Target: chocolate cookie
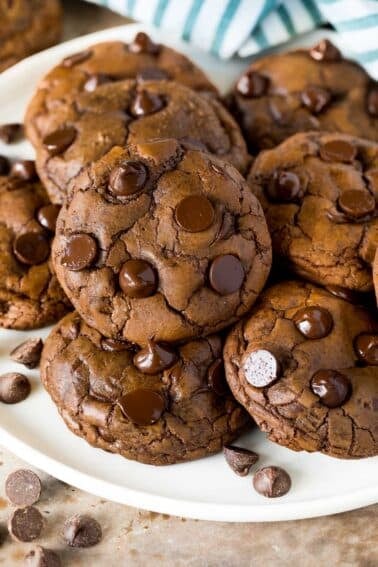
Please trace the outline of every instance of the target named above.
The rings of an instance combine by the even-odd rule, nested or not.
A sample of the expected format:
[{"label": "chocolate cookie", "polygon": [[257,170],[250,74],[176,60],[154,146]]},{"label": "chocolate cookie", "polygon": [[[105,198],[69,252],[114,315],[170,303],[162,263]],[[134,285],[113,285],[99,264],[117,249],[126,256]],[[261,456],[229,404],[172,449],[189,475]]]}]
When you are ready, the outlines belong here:
[{"label": "chocolate cookie", "polygon": [[98,332],[87,326],[76,313],[66,316],[54,329],[45,343],[41,366],[42,381],[67,425],[75,434],[87,440],[91,445],[122,455],[127,458],[156,465],[170,464],[203,457],[219,451],[225,443],[232,441],[249,425],[248,415],[233,399],[224,380],[221,340],[216,335],[188,343],[176,349],[168,368],[162,369],[158,358],[151,358],[149,368],[139,369],[138,356],[127,343],[121,343],[103,338]]},{"label": "chocolate cookie", "polygon": [[261,153],[254,162],[248,180],[253,192],[261,202],[267,219],[277,260],[305,279],[324,285],[334,285],[364,293],[373,289],[371,266],[378,243],[378,145],[373,142],[339,134],[305,133],[295,135],[276,148]]},{"label": "chocolate cookie", "polygon": [[378,305],[378,246],[377,248],[373,265],[373,281],[374,283],[375,293],[377,301],[377,307]]},{"label": "chocolate cookie", "polygon": [[237,82],[230,98],[231,106],[241,126],[252,153],[257,153],[260,149],[272,148],[294,133],[312,130],[320,130],[345,133],[378,141],[378,86],[357,63],[344,59],[336,47],[326,39],[311,49],[270,55],[254,61]]},{"label": "chocolate cookie", "polygon": [[62,12],[59,0],[12,0],[0,0],[0,20],[1,24],[0,35],[0,72],[27,56],[46,48],[58,42],[60,38],[62,29]]},{"label": "chocolate cookie", "polygon": [[172,137],[185,140],[191,144],[197,144],[205,150],[220,156],[245,173],[249,162],[245,143],[238,126],[225,108],[214,98],[206,98],[182,85],[167,81],[147,81],[142,84],[129,80],[99,86],[93,93],[82,93],[70,102],[61,103],[58,107],[40,120],[39,125],[42,142],[37,144],[37,168],[42,179],[53,202],[61,203],[65,195],[68,183],[79,173],[84,166],[98,159],[114,146],[122,146],[152,139]]},{"label": "chocolate cookie", "polygon": [[262,430],[267,432],[269,439],[294,450],[319,451],[338,458],[361,458],[378,454],[377,400],[378,396],[378,321],[370,311],[352,304],[310,284],[295,282],[284,282],[264,291],[247,319],[237,324],[227,339],[224,353],[227,379],[235,397],[250,413]]},{"label": "chocolate cookie", "polygon": [[57,207],[50,204],[46,192],[39,181],[31,182],[4,176],[0,178],[0,326],[15,329],[28,329],[37,328],[55,322],[67,311],[69,303],[57,281],[50,262],[50,246],[56,219]]},{"label": "chocolate cookie", "polygon": [[160,341],[175,342],[214,333],[237,320],[250,308],[265,283],[271,263],[271,244],[262,209],[243,178],[231,165],[198,150],[190,149],[173,139],[131,145],[126,149],[115,147],[103,158],[82,171],[75,181],[59,216],[53,250],[54,263],[59,280],[83,319],[106,336],[145,345],[150,338]]}]

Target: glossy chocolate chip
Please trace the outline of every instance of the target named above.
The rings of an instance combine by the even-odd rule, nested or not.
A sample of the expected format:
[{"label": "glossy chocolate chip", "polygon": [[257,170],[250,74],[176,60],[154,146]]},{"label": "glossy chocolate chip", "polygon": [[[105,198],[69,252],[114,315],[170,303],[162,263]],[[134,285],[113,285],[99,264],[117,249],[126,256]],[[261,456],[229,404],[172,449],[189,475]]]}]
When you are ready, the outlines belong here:
[{"label": "glossy chocolate chip", "polygon": [[281,376],[281,364],[273,353],[265,349],[257,349],[247,355],[242,364],[242,369],[244,376],[248,383],[257,388],[261,388],[269,386],[275,382]]},{"label": "glossy chocolate chip", "polygon": [[361,293],[360,295],[358,292],[352,292],[354,291],[338,286],[334,285],[330,285],[325,288],[330,292],[330,293],[336,297],[340,298],[353,304],[360,304],[362,301]]},{"label": "glossy chocolate chip", "polygon": [[354,344],[355,350],[357,354],[359,359],[368,365],[374,366],[378,366],[378,334],[362,333],[355,338]]},{"label": "glossy chocolate chip", "polygon": [[0,175],[6,175],[9,173],[10,169],[10,163],[8,159],[4,156],[2,155],[0,155]]},{"label": "glossy chocolate chip", "polygon": [[43,347],[43,342],[41,338],[32,338],[28,339],[19,345],[10,352],[10,357],[13,361],[23,365],[30,369],[36,368],[39,364],[42,351]]},{"label": "glossy chocolate chip", "polygon": [[304,106],[309,109],[311,113],[317,114],[324,110],[331,100],[331,96],[330,92],[320,87],[314,86],[310,86],[301,92],[301,99]]},{"label": "glossy chocolate chip", "polygon": [[83,233],[77,233],[79,234],[74,234],[67,239],[64,255],[61,263],[66,266],[70,270],[75,271],[79,271],[89,267],[93,262],[97,255],[97,244],[95,240],[91,235]]},{"label": "glossy chocolate chip", "polygon": [[211,263],[209,273],[209,280],[212,288],[221,295],[226,295],[234,293],[241,288],[245,277],[244,269],[239,259],[235,256],[231,254],[226,254],[221,256],[217,256]]},{"label": "glossy chocolate chip", "polygon": [[229,389],[225,378],[225,374],[223,361],[220,357],[211,364],[208,370],[207,375],[207,379],[208,385],[217,395],[222,396],[226,395],[229,391]]},{"label": "glossy chocolate chip", "polygon": [[256,71],[249,71],[240,77],[236,85],[236,89],[238,93],[245,97],[250,98],[255,98],[263,96],[268,90],[270,83],[269,78],[263,75]]},{"label": "glossy chocolate chip", "polygon": [[25,469],[19,469],[9,474],[5,483],[5,492],[8,499],[14,506],[30,506],[34,504],[39,500],[41,493],[41,482],[38,476],[33,471]]},{"label": "glossy chocolate chip", "polygon": [[43,144],[45,148],[51,156],[55,156],[62,153],[72,144],[76,137],[77,133],[75,128],[70,126],[66,126],[58,129],[46,135],[43,139]]},{"label": "glossy chocolate chip", "polygon": [[137,81],[142,82],[147,81],[166,80],[170,79],[169,74],[165,71],[156,67],[149,67],[142,69],[137,73],[136,77]]},{"label": "glossy chocolate chip", "polygon": [[85,50],[71,55],[63,59],[62,64],[63,68],[64,67],[70,68],[76,65],[85,61],[90,58],[92,54],[92,50]]},{"label": "glossy chocolate chip", "polygon": [[154,294],[157,288],[158,280],[156,272],[152,266],[147,262],[143,260],[128,260],[122,267],[119,274],[119,283],[122,290],[126,296],[133,298],[141,298],[150,296]]},{"label": "glossy chocolate chip", "polygon": [[168,345],[164,344],[160,344],[153,341],[149,341],[147,346],[143,348],[135,355],[133,360],[134,364],[142,373],[151,375],[159,373],[172,366],[177,360],[177,355],[174,349]]},{"label": "glossy chocolate chip", "polygon": [[83,88],[87,92],[92,92],[96,90],[100,85],[106,84],[112,81],[111,77],[105,74],[101,73],[97,73],[97,74],[90,75],[84,84]]},{"label": "glossy chocolate chip", "polygon": [[100,525],[95,519],[88,515],[81,515],[77,514],[67,519],[64,525],[63,532],[64,541],[71,547],[80,548],[86,548],[91,547],[99,543],[102,538],[102,530]]},{"label": "glossy chocolate chip", "polygon": [[256,453],[247,449],[232,445],[228,445],[223,448],[223,452],[227,463],[234,472],[240,476],[247,476],[251,468],[259,459],[259,455]]},{"label": "glossy chocolate chip", "polygon": [[300,179],[297,174],[289,171],[279,171],[275,172],[267,186],[267,193],[270,200],[272,201],[285,203],[286,202],[293,202],[301,195],[301,184]]},{"label": "glossy chocolate chip", "polygon": [[44,262],[49,257],[50,251],[50,245],[45,235],[40,233],[32,232],[28,232],[16,237],[13,246],[13,251],[18,260],[23,263],[29,265],[36,265]]},{"label": "glossy chocolate chip", "polygon": [[150,93],[146,90],[142,90],[136,94],[135,98],[131,104],[130,109],[131,114],[135,117],[140,117],[158,112],[165,106],[164,100],[158,95],[154,93]]},{"label": "glossy chocolate chip", "polygon": [[62,565],[61,561],[57,553],[50,549],[45,548],[41,546],[37,546],[29,552],[25,557],[25,567],[61,567]]},{"label": "glossy chocolate chip", "polygon": [[131,53],[157,55],[160,49],[160,46],[152,41],[150,37],[146,33],[142,32],[138,32],[135,37],[133,41],[129,45],[129,50]]},{"label": "glossy chocolate chip", "polygon": [[180,225],[180,227],[189,232],[200,232],[205,230],[213,224],[214,218],[214,210],[212,204],[205,196],[199,195],[191,195],[180,201],[180,203],[176,206],[175,213],[176,222]]},{"label": "glossy chocolate chip", "polygon": [[333,319],[331,313],[325,308],[314,306],[303,308],[296,312],[293,318],[294,324],[302,335],[309,339],[319,339],[325,337],[331,332],[333,325]]},{"label": "glossy chocolate chip", "polygon": [[367,215],[375,210],[376,205],[374,197],[369,192],[360,190],[345,190],[340,196],[338,200],[338,206],[346,215],[348,217],[352,219],[357,219]]},{"label": "glossy chocolate chip", "polygon": [[122,164],[114,168],[110,174],[109,183],[109,190],[115,197],[126,197],[140,191],[144,186],[148,178],[148,174],[146,166],[141,162],[131,161]]},{"label": "glossy chocolate chip", "polygon": [[108,338],[102,340],[101,345],[102,349],[109,352],[117,352],[128,351],[133,350],[133,347],[131,343],[127,341],[122,341],[114,339],[110,339]]},{"label": "glossy chocolate chip", "polygon": [[35,161],[31,160],[15,160],[12,165],[10,175],[22,179],[26,181],[32,181],[37,179],[38,177],[35,165]]},{"label": "glossy chocolate chip", "polygon": [[118,402],[121,410],[128,419],[134,424],[142,426],[148,426],[158,421],[165,410],[165,399],[160,393],[154,390],[144,388],[140,388],[130,392],[121,398]]},{"label": "glossy chocolate chip", "polygon": [[375,118],[378,117],[378,86],[376,86],[372,88],[368,94],[367,101],[367,110],[370,115]]},{"label": "glossy chocolate chip", "polygon": [[29,381],[27,377],[22,374],[14,372],[10,372],[0,376],[0,401],[7,404],[13,404],[18,403],[22,401],[27,398],[31,390],[31,386]]},{"label": "glossy chocolate chip", "polygon": [[32,506],[27,506],[23,508],[17,508],[10,517],[8,523],[8,529],[11,536],[16,540],[20,542],[29,542],[38,538],[41,534],[43,527],[43,518],[38,509]]},{"label": "glossy chocolate chip", "polygon": [[8,124],[2,124],[0,127],[0,140],[7,144],[15,143],[14,142],[19,140],[23,137],[24,131],[23,125],[19,123],[10,123]]},{"label": "glossy chocolate chip", "polygon": [[253,478],[253,485],[255,490],[260,494],[266,497],[271,498],[280,497],[286,494],[291,489],[291,479],[287,472],[282,468],[274,466],[268,466],[270,467],[265,467],[256,472]]},{"label": "glossy chocolate chip", "polygon": [[322,404],[330,408],[340,407],[349,397],[351,393],[351,385],[349,379],[343,374],[334,370],[323,369],[316,372],[311,379],[311,389],[314,394],[318,396]]},{"label": "glossy chocolate chip", "polygon": [[312,58],[318,61],[331,62],[340,61],[342,57],[341,53],[337,47],[333,43],[327,39],[323,39],[316,45],[310,49],[310,54]]},{"label": "glossy chocolate chip", "polygon": [[356,148],[350,143],[344,140],[339,140],[335,139],[327,142],[321,145],[320,150],[320,155],[323,160],[328,161],[344,162],[349,163],[355,159],[357,152]]},{"label": "glossy chocolate chip", "polygon": [[40,225],[48,230],[53,233],[55,232],[57,218],[60,211],[61,207],[60,205],[49,204],[42,207],[38,210],[37,215],[37,219]]}]

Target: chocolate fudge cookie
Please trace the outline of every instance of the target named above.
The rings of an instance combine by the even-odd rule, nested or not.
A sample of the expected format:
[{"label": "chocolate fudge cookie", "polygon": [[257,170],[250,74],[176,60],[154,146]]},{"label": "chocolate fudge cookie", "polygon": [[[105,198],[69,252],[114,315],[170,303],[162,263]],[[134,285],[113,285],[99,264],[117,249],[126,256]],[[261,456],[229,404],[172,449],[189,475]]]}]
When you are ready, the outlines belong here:
[{"label": "chocolate fudge cookie", "polygon": [[198,150],[190,149],[173,139],[131,145],[127,149],[116,147],[100,160],[82,171],[76,179],[59,215],[53,250],[54,263],[59,280],[83,319],[106,336],[145,345],[149,339],[172,342],[186,340],[216,332],[237,320],[250,308],[265,283],[271,263],[270,239],[262,209],[243,178],[231,165]]},{"label": "chocolate fudge cookie", "polygon": [[250,423],[247,413],[235,402],[224,380],[221,340],[216,336],[190,342],[172,351],[168,367],[163,370],[160,357],[150,357],[147,369],[138,363],[138,356],[128,344],[106,339],[95,330],[88,327],[76,313],[66,316],[54,329],[45,343],[41,366],[42,381],[67,425],[75,434],[83,438],[92,445],[122,455],[127,458],[156,465],[170,464],[203,457],[219,451],[224,444],[236,438]]},{"label": "chocolate fudge cookie", "polygon": [[361,292],[371,291],[373,287],[371,266],[378,243],[378,147],[376,143],[340,134],[306,133],[295,135],[276,148],[262,152],[254,162],[248,180],[253,192],[261,202],[267,219],[277,260],[305,279],[324,285],[334,285]]},{"label": "chocolate fudge cookie", "polygon": [[36,145],[37,157],[37,169],[53,202],[61,203],[65,195],[68,183],[81,171],[82,167],[98,159],[114,146],[121,146],[151,139],[172,137],[186,140],[191,144],[198,144],[206,150],[219,156],[235,165],[242,173],[246,172],[249,161],[245,143],[238,126],[225,108],[213,98],[206,98],[182,85],[167,81],[147,81],[142,84],[135,81],[121,81],[99,86],[95,92],[79,94],[73,101],[60,104],[57,110],[45,116],[39,123],[42,143]]},{"label": "chocolate fudge cookie", "polygon": [[225,363],[227,379],[235,397],[250,413],[262,430],[267,432],[269,439],[294,450],[319,451],[338,458],[361,458],[378,454],[378,429],[377,414],[378,384],[378,321],[369,310],[352,304],[310,284],[292,281],[279,284],[265,291],[261,296],[247,319],[237,324],[227,339],[225,347]]},{"label": "chocolate fudge cookie", "polygon": [[62,29],[62,14],[59,0],[12,0],[0,0],[0,20],[1,24],[0,35],[0,72],[27,56],[50,46],[59,41]]},{"label": "chocolate fudge cookie", "polygon": [[57,281],[50,262],[50,243],[55,227],[57,207],[50,204],[46,192],[39,181],[29,182],[19,179],[2,176],[0,180],[0,326],[15,329],[28,329],[37,328],[57,321],[68,309],[69,303]]},{"label": "chocolate fudge cookie", "polygon": [[230,98],[231,106],[241,126],[252,153],[256,153],[262,149],[274,147],[288,137],[298,132],[313,130],[335,131],[378,141],[378,86],[357,63],[343,58],[337,48],[324,39],[321,43],[308,51],[302,50],[279,54],[269,55],[254,62],[238,80]]}]

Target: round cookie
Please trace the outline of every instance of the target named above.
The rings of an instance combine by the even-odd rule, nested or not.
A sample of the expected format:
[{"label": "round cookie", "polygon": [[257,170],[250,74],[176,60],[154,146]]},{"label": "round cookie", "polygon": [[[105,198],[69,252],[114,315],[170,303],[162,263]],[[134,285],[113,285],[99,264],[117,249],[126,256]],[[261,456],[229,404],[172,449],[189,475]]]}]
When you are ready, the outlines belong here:
[{"label": "round cookie", "polygon": [[213,97],[206,98],[184,86],[170,81],[147,81],[142,84],[129,80],[99,86],[93,93],[82,93],[70,102],[62,103],[39,123],[42,142],[36,145],[38,171],[53,202],[61,203],[65,195],[68,183],[81,171],[82,167],[98,159],[114,146],[124,146],[141,141],[169,137],[186,140],[190,143],[194,143],[230,162],[245,174],[249,161],[245,143],[238,126],[225,108]]},{"label": "round cookie", "polygon": [[169,368],[161,371],[155,361],[151,368],[154,373],[144,374],[134,364],[136,354],[127,343],[119,343],[105,339],[95,330],[87,326],[77,314],[73,313],[66,316],[55,328],[46,341],[41,362],[41,375],[43,383],[69,428],[92,445],[122,455],[127,458],[155,465],[163,465],[186,461],[210,455],[222,449],[223,445],[232,441],[251,423],[247,414],[232,397],[224,379],[221,339],[215,336],[190,342],[178,348]]},{"label": "round cookie", "polygon": [[311,49],[270,55],[254,61],[237,82],[230,98],[230,104],[245,136],[251,152],[256,154],[260,149],[272,148],[293,134],[311,130],[320,130],[345,133],[378,141],[378,87],[361,66],[354,62],[343,58],[338,50],[326,39]]},{"label": "round cookie", "polygon": [[227,339],[224,351],[226,376],[234,396],[249,412],[261,429],[267,432],[270,440],[295,450],[319,451],[338,458],[361,458],[378,454],[378,426],[376,412],[378,393],[378,321],[368,309],[352,304],[310,284],[292,281],[279,284],[265,291],[260,297],[247,319],[237,324]]},{"label": "round cookie", "polygon": [[57,207],[50,204],[46,192],[39,181],[29,182],[19,179],[2,176],[0,180],[0,327],[16,329],[33,329],[55,322],[66,313],[70,304],[52,271],[50,259],[50,244],[57,212]]},{"label": "round cookie", "polygon": [[376,143],[339,134],[303,133],[291,137],[276,148],[262,152],[256,159],[248,177],[249,186],[262,204],[271,234],[275,257],[284,269],[290,268],[303,278],[325,286],[334,285],[361,292],[371,291],[373,287],[371,266],[378,243],[378,147]]},{"label": "round cookie", "polygon": [[1,23],[0,38],[0,72],[27,56],[57,43],[61,37],[62,25],[62,12],[59,0],[12,0],[0,0],[0,19]]},{"label": "round cookie", "polygon": [[180,145],[177,140],[169,139],[120,148],[114,148],[103,158],[85,169],[76,179],[60,213],[53,249],[54,264],[60,282],[77,310],[86,322],[106,336],[145,345],[150,338],[160,341],[175,342],[214,333],[239,319],[250,308],[265,283],[271,265],[271,243],[262,209],[243,178],[232,166],[206,153]]}]

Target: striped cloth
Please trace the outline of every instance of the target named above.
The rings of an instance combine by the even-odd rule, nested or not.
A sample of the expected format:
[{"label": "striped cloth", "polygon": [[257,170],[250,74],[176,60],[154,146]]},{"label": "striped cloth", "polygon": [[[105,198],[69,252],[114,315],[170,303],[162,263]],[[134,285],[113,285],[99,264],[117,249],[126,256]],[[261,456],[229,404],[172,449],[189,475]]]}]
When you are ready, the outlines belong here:
[{"label": "striped cloth", "polygon": [[287,41],[297,35],[310,31],[324,23],[330,23],[339,33],[340,41],[356,59],[360,61],[374,77],[378,79],[378,0],[88,0],[150,25],[168,30],[173,37],[190,42],[225,59],[237,55],[242,57],[249,56]]}]

